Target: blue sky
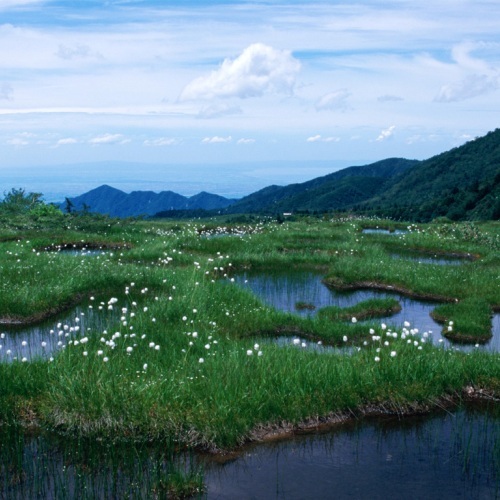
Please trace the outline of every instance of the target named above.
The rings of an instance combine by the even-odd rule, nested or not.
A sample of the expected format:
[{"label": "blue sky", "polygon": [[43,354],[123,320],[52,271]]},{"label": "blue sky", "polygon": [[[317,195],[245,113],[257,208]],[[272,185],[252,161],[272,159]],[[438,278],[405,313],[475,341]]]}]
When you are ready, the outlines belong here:
[{"label": "blue sky", "polygon": [[[272,182],[305,179],[352,164],[367,163],[391,156],[425,159],[497,128],[500,105],[500,3],[496,0],[376,1],[344,2],[256,1],[100,1],[0,0],[0,173],[35,172],[40,179],[59,168],[61,183],[68,165],[110,161],[172,166],[165,179],[173,178],[180,164],[203,165],[201,177],[216,175],[216,165],[281,163],[273,168]],[[300,175],[290,177],[287,161],[302,162]],[[88,184],[98,185],[99,179],[89,175]]]}]

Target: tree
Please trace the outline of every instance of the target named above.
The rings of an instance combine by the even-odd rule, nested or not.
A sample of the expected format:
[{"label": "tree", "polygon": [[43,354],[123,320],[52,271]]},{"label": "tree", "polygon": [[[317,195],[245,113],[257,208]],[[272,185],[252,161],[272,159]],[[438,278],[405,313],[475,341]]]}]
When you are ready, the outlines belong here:
[{"label": "tree", "polygon": [[68,214],[72,212],[74,207],[74,205],[72,201],[67,197],[65,199],[65,210]]},{"label": "tree", "polygon": [[28,193],[22,188],[17,189],[12,187],[11,191],[4,193],[4,198],[0,205],[0,211],[2,211],[11,214],[19,214],[28,212],[43,204],[42,195],[41,193]]}]

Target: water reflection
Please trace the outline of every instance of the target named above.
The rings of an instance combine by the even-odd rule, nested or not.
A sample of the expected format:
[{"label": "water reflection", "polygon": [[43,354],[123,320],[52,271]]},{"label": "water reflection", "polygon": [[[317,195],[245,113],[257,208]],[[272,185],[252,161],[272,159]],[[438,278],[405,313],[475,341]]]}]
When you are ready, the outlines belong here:
[{"label": "water reflection", "polygon": [[[467,351],[477,347],[463,345],[452,342],[441,335],[442,327],[430,315],[437,303],[412,299],[397,293],[375,290],[338,291],[329,289],[322,281],[323,276],[320,272],[310,271],[302,271],[274,270],[263,272],[248,272],[234,277],[237,283],[249,289],[267,304],[285,312],[291,312],[305,317],[315,315],[318,309],[328,306],[349,307],[367,299],[389,297],[396,298],[402,307],[401,311],[389,317],[377,319],[378,322],[383,322],[396,327],[402,327],[404,322],[408,321],[413,328],[418,328],[421,333],[428,332],[433,342],[448,347],[454,347]],[[493,319],[493,336],[490,341],[478,348],[494,351],[500,351],[500,315],[496,314]],[[314,306],[314,309],[296,309],[297,303],[305,303]]]},{"label": "water reflection", "polygon": [[405,234],[409,231],[405,230],[397,229],[393,230],[377,228],[366,228],[362,230],[363,235],[364,234],[375,234],[394,235],[398,235]]},{"label": "water reflection", "polygon": [[28,326],[0,325],[0,362],[7,362],[16,360],[23,361],[29,361],[35,358],[48,359],[58,351],[64,348],[72,338],[85,335],[90,332],[101,333],[115,323],[119,317],[120,308],[115,305],[110,310],[107,302],[94,300],[77,307],[55,318],[39,324]]},{"label": "water reflection", "polygon": [[500,493],[500,427],[497,419],[472,411],[462,411],[455,413],[445,413],[433,416],[373,421],[369,423],[356,421],[344,428],[322,434],[299,436],[277,443],[252,447],[234,462],[223,465],[207,464],[206,477],[209,499],[259,498],[294,499],[312,498],[359,499],[371,499],[496,498]]},{"label": "water reflection", "polygon": [[421,264],[448,265],[457,266],[462,265],[472,259],[469,257],[446,257],[438,255],[427,256],[406,254],[391,254],[391,257],[395,259],[400,259],[407,260]]},{"label": "water reflection", "polygon": [[207,455],[175,454],[167,442],[154,446],[74,441],[47,435],[31,437],[12,430],[0,440],[0,497],[16,499],[37,498],[165,498],[157,494],[160,481],[168,481],[168,473],[180,470],[187,472],[203,469],[206,493],[199,496],[210,500],[263,498],[268,499],[389,499],[496,498],[500,495],[500,431],[498,409],[492,408],[488,411],[471,408],[425,416],[354,421],[336,428],[264,444],[249,445],[237,456],[223,462]]}]

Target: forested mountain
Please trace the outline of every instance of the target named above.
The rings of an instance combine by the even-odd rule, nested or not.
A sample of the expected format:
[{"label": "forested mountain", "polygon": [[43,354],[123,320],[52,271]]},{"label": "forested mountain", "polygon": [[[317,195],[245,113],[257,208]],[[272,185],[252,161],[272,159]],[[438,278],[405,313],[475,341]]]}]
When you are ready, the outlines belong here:
[{"label": "forested mountain", "polygon": [[445,216],[453,220],[472,219],[500,219],[500,128],[482,137],[471,141],[461,146],[421,162],[417,167],[394,179],[386,188],[371,199],[352,208],[371,210],[394,217],[410,220],[430,220],[439,216]]},{"label": "forested mountain", "polygon": [[[186,197],[171,191],[165,191],[158,193],[150,191],[134,191],[129,194],[107,185],[104,185],[69,200],[71,208],[79,211],[84,210],[106,214],[118,217],[124,217],[146,215],[153,215],[161,211],[174,210],[187,210],[200,209],[211,210],[224,208],[235,201],[220,196],[204,192],[198,194],[191,197]],[[65,211],[68,207],[68,202],[61,204],[60,208]]]},{"label": "forested mountain", "polygon": [[419,164],[417,160],[409,160],[398,158],[391,158],[367,165],[350,167],[303,183],[284,186],[270,186],[247,196],[230,206],[226,211],[231,213],[252,212],[262,212],[266,213],[304,211],[325,211],[343,209],[371,198],[382,191],[390,179]]},{"label": "forested mountain", "polygon": [[367,214],[416,221],[428,221],[441,216],[454,220],[475,219],[500,219],[500,128],[483,137],[475,139],[461,146],[423,161],[392,158],[361,167],[352,167],[303,183],[283,187],[271,186],[250,195],[228,207],[227,212],[255,212],[272,213],[306,211],[313,212],[341,211],[346,210]]}]

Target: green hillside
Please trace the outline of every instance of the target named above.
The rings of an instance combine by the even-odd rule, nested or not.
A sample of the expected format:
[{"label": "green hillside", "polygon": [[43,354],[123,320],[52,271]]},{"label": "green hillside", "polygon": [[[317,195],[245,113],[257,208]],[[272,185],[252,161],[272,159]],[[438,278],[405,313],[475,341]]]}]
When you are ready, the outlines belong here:
[{"label": "green hillside", "polygon": [[500,215],[500,128],[482,137],[422,162],[415,168],[408,171],[400,177],[393,179],[389,186],[377,195],[356,208],[368,209],[378,213],[409,220],[427,221],[443,215],[453,220],[476,219],[498,219]]},{"label": "green hillside", "polygon": [[418,165],[419,161],[396,158],[391,158],[368,165],[351,167],[303,183],[284,186],[273,186],[267,187],[243,198],[229,207],[227,211],[232,213],[253,212],[271,213],[293,211],[324,211],[342,209],[371,198],[380,192],[392,177],[400,175],[405,171]]}]

